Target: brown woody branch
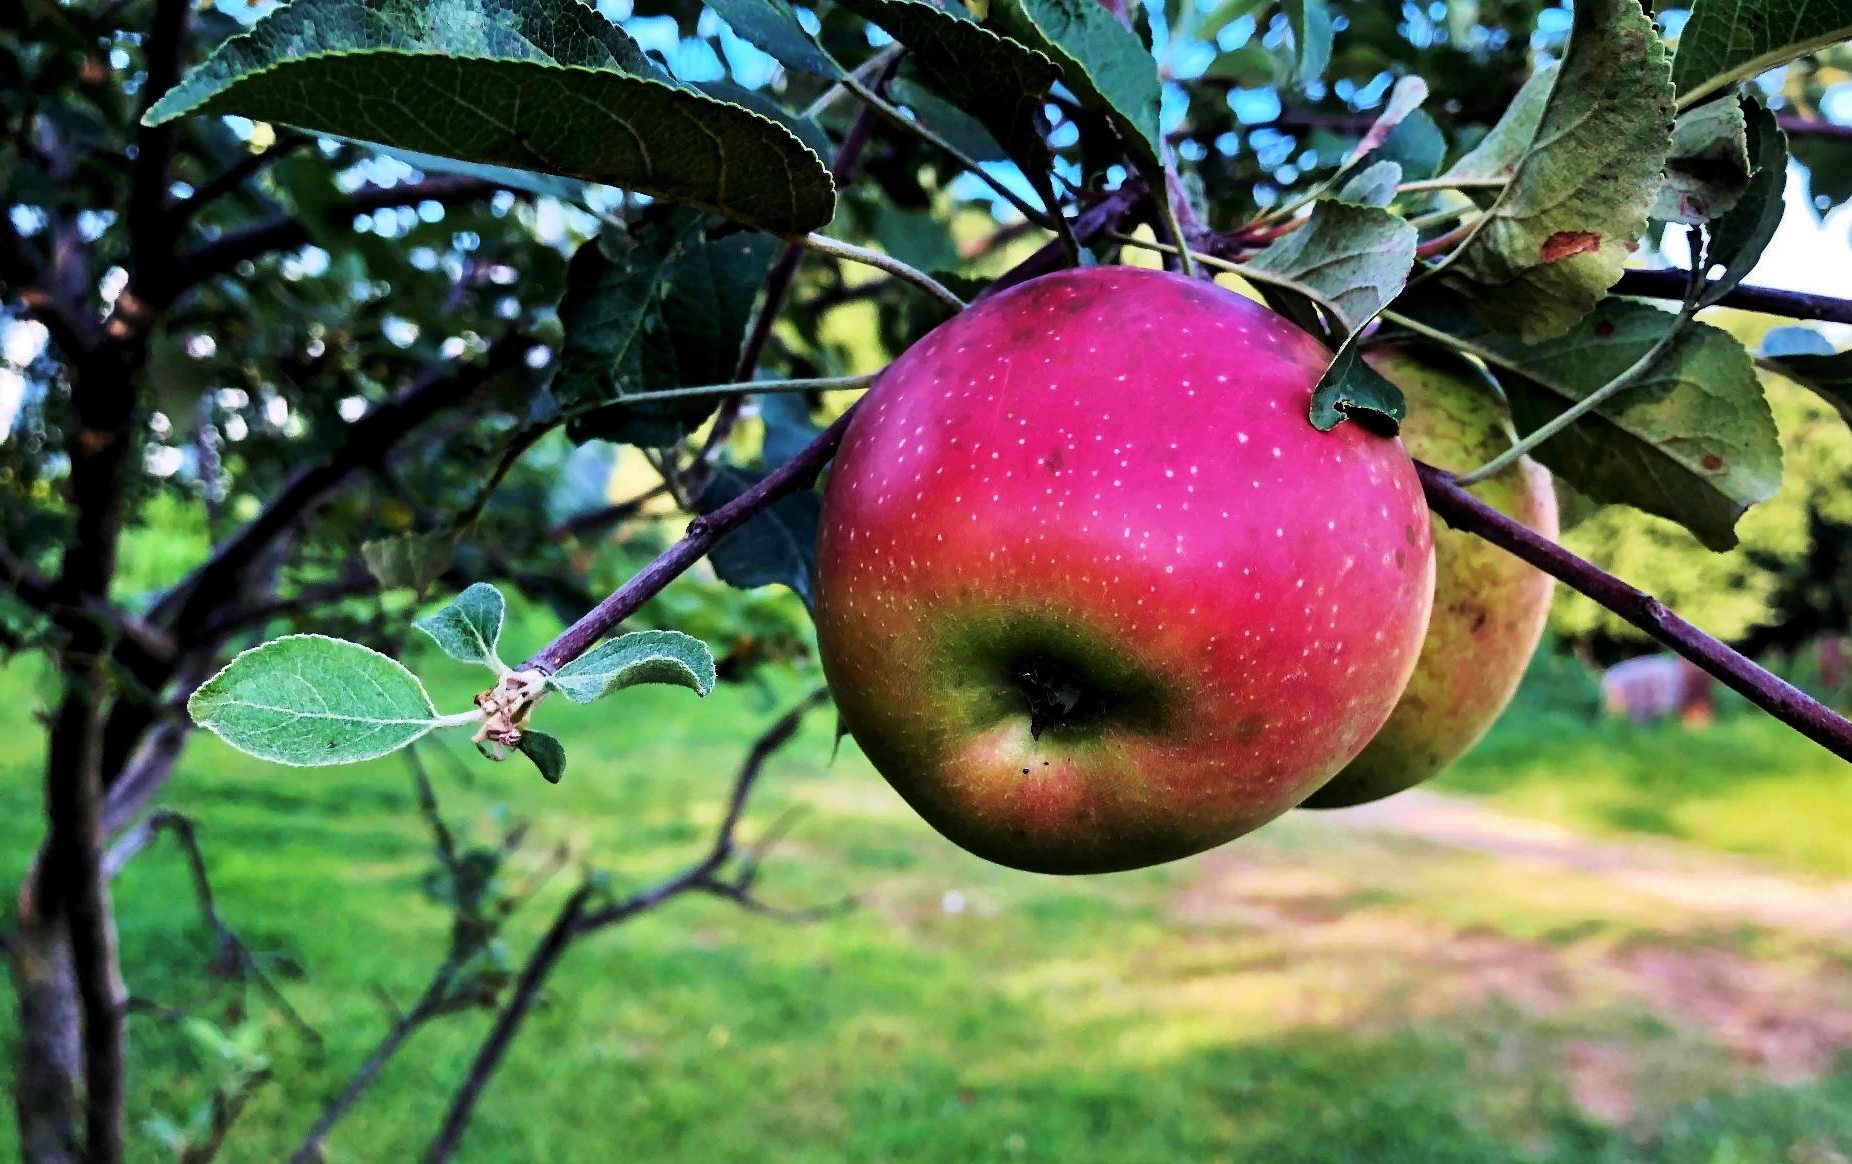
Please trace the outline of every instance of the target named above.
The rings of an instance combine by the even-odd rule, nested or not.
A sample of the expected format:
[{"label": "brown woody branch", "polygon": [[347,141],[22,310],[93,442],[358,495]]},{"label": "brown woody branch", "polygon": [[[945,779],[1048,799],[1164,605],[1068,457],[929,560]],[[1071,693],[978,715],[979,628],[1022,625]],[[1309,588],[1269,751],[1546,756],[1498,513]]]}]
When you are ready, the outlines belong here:
[{"label": "brown woody branch", "polygon": [[324,1043],[319,1033],[303,1018],[264,969],[254,953],[220,913],[194,823],[189,817],[169,810],[157,810],[135,828],[123,834],[110,846],[103,863],[105,876],[112,879],[163,831],[171,833],[185,855],[201,914],[214,933],[217,949],[213,964],[213,973],[254,983],[290,1025],[313,1047],[319,1049]]},{"label": "brown woody branch", "polygon": [[[777,319],[781,314],[807,248],[787,243],[776,259],[765,281],[763,300],[736,363],[734,379],[742,383],[753,379]],[[684,482],[689,498],[698,498],[708,482],[714,464],[736,424],[744,400],[741,394],[723,400],[705,444],[697,453]],[[836,189],[847,189],[872,136],[878,118],[874,108],[864,105],[852,120],[832,160],[831,175]],[[897,56],[882,72],[872,87],[878,94],[900,64]]]},{"label": "brown woody branch", "polygon": [[726,812],[707,853],[700,860],[667,879],[620,900],[594,909],[595,893],[589,883],[576,890],[563,905],[523,969],[513,993],[483,1043],[452,1100],[442,1126],[424,1156],[422,1164],[445,1164],[454,1156],[482,1094],[536,1002],[548,976],[577,938],[623,923],[693,891],[726,897],[757,911],[793,917],[819,916],[778,911],[750,895],[755,860],[734,880],[721,876],[737,849],[736,834],[747,803],[769,758],[795,736],[809,711],[828,702],[828,689],[818,688],[789,710],[756,740],[733,783]]},{"label": "brown woody branch", "polygon": [[[296,250],[312,241],[311,225],[294,216],[284,216],[227,234],[179,256],[175,262],[175,288],[185,289],[233,270],[239,263],[269,254]],[[500,189],[492,183],[461,177],[440,177],[386,187],[364,187],[345,202],[326,212],[329,224],[378,210],[433,201],[447,206],[479,201]]]},{"label": "brown woody branch", "polygon": [[1449,525],[1487,540],[1584,594],[1709,673],[1766,712],[1844,760],[1852,760],[1852,723],[1669,610],[1657,599],[1629,585],[1480,501],[1442,470],[1417,463],[1429,507]]},{"label": "brown woody branch", "polygon": [[[1754,286],[1739,285],[1723,296],[1717,305],[1758,313],[1802,320],[1838,323],[1852,323],[1852,300],[1823,295]],[[1680,269],[1654,270],[1630,269],[1625,271],[1613,290],[1619,294],[1681,301],[1687,293],[1689,275]]]},{"label": "brown woody branch", "polygon": [[187,197],[170,208],[168,217],[171,227],[176,230],[182,228],[213,202],[237,190],[258,173],[289,155],[314,143],[315,139],[308,135],[285,132],[267,148],[247,154],[229,166]]}]

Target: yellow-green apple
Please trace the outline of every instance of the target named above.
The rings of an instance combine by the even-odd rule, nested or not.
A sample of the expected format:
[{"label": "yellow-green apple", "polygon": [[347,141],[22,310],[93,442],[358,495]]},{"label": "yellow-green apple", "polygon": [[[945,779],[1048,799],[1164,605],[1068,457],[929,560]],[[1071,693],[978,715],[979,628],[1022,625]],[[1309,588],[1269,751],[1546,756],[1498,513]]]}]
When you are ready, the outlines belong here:
[{"label": "yellow-green apple", "polygon": [[1433,599],[1431,530],[1414,467],[1398,441],[1350,422],[1320,433],[1306,419],[1312,392],[1331,356],[1316,340],[1260,306],[1205,282],[1130,267],[1099,267],[1044,276],[979,303],[923,338],[880,376],[853,418],[826,489],[819,549],[817,623],[822,662],[846,727],[896,790],[943,835],[986,859],[1032,871],[1071,873],[1121,870],[1175,859],[1235,838],[1288,810],[1350,761],[1384,722],[1413,670]]},{"label": "yellow-green apple", "polygon": [[[1437,522],[1434,534],[1437,574],[1434,610],[1416,671],[1389,721],[1356,760],[1306,801],[1306,808],[1338,808],[1376,800],[1422,783],[1460,758],[1478,742],[1509,703],[1542,636],[1552,596],[1551,578],[1474,535],[1448,529]],[[1513,436],[1495,384],[1466,360],[1387,347],[1372,350],[1365,359],[1403,389],[1410,410],[1401,435],[1412,457],[1451,471],[1467,472],[1511,447]],[[1527,458],[1471,489],[1477,497],[1548,538],[1559,531],[1555,495],[1548,471]]]}]

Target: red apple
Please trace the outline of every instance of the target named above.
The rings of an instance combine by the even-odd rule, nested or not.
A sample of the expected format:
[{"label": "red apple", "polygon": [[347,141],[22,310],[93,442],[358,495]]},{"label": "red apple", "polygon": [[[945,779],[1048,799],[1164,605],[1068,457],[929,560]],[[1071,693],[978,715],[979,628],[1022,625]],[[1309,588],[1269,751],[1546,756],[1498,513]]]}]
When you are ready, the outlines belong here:
[{"label": "red apple", "polygon": [[931,825],[968,850],[1004,865],[1058,874],[1123,870],[1183,857],[1239,836],[1287,811],[1350,761],[1384,722],[1415,666],[1434,588],[1431,537],[1419,482],[1400,444],[1351,422],[1321,434],[1306,419],[1311,393],[1330,357],[1317,341],[1264,308],[1203,281],[1112,266],[1046,275],[981,303],[926,336],[880,376],[851,424],[826,489],[819,551],[818,632],[823,664],[845,724],[875,766]]},{"label": "red apple", "polygon": [[[1509,703],[1542,636],[1553,594],[1551,578],[1480,538],[1436,524],[1434,535],[1437,570],[1434,610],[1417,669],[1390,719],[1357,759],[1306,801],[1306,808],[1338,808],[1376,800],[1422,783],[1455,762],[1479,741]],[[1404,390],[1410,410],[1401,434],[1411,456],[1454,472],[1468,472],[1511,447],[1513,436],[1495,384],[1470,362],[1433,355],[1420,358],[1397,347],[1372,350],[1365,359]],[[1472,488],[1477,497],[1552,540],[1559,533],[1556,502],[1549,472],[1526,457],[1506,471]]]}]

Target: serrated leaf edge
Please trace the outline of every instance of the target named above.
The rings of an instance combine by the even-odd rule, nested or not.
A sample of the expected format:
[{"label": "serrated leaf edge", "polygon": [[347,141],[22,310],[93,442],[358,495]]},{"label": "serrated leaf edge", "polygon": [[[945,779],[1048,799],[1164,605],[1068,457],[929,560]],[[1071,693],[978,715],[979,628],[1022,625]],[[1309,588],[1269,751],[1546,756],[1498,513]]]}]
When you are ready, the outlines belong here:
[{"label": "serrated leaf edge", "polygon": [[[248,648],[232,658],[215,674],[200,684],[188,698],[186,707],[189,717],[197,726],[205,729],[239,753],[267,762],[293,768],[329,767],[363,762],[392,754],[415,742],[444,722],[421,679],[397,660],[363,644],[333,636],[311,633],[282,636]],[[392,663],[409,676],[431,710],[429,721],[405,720],[383,720],[374,722],[413,724],[423,722],[426,730],[388,749],[367,754],[343,758],[338,764],[317,765],[258,755],[225,736],[216,722],[201,713],[202,696],[243,658],[277,644],[296,640],[319,640],[354,647]]]}]

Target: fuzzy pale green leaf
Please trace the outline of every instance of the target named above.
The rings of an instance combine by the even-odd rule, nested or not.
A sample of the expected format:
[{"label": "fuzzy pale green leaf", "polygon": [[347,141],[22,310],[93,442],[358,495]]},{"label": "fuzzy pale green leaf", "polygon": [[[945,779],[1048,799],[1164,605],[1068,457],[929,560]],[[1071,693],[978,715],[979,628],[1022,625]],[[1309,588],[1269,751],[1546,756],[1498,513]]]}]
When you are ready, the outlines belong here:
[{"label": "fuzzy pale green leaf", "polygon": [[450,657],[462,662],[494,667],[499,665],[497,647],[505,616],[506,602],[500,591],[488,583],[477,582],[471,585],[443,608],[414,622],[415,627],[426,634]]},{"label": "fuzzy pale green leaf", "polygon": [[655,630],[630,633],[605,642],[563,667],[547,680],[549,685],[576,703],[590,703],[620,689],[646,683],[677,685],[690,688],[705,697],[716,683],[715,663],[708,647],[701,640],[676,631]]},{"label": "fuzzy pale green leaf", "polygon": [[439,717],[419,678],[391,658],[356,643],[317,635],[296,635],[274,640],[243,653],[194,692],[187,704],[191,719],[237,749],[256,757],[292,766],[325,766],[371,760],[405,747],[430,731]]},{"label": "fuzzy pale green leaf", "polygon": [[1368,166],[1347,180],[1335,195],[1338,201],[1365,207],[1386,208],[1393,202],[1402,179],[1402,169],[1399,163],[1392,161],[1379,161]]},{"label": "fuzzy pale green leaf", "polygon": [[149,125],[196,113],[234,114],[412,151],[614,185],[693,206],[778,233],[807,232],[828,223],[834,208],[834,186],[822,160],[785,128],[740,106],[714,99],[663,74],[625,33],[579,0],[441,0],[416,6],[389,0],[295,0],[224,43],[148,111]]},{"label": "fuzzy pale green leaf", "polygon": [[[1487,325],[1535,341],[1560,336],[1589,314],[1619,277],[1624,262],[1642,234],[1659,189],[1671,138],[1672,90],[1665,48],[1636,0],[1580,0],[1567,51],[1516,171],[1471,237],[1455,253],[1447,269],[1448,282],[1465,293]],[[1497,167],[1521,127],[1521,117],[1501,144],[1472,168]]]}]

